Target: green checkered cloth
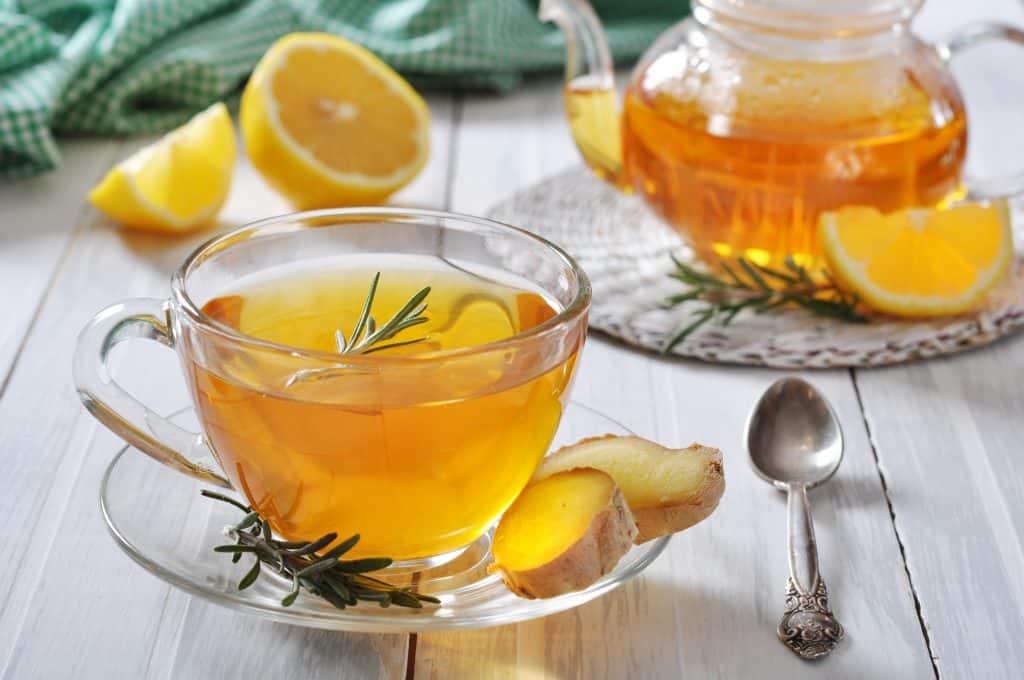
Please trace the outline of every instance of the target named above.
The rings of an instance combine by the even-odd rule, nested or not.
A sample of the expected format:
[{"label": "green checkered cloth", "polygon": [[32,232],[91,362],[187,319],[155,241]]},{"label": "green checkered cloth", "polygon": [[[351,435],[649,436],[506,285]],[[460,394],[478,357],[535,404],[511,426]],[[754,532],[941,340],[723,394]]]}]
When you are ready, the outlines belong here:
[{"label": "green checkered cloth", "polygon": [[[316,30],[338,34],[366,46],[422,87],[482,88],[505,91],[515,87],[524,73],[560,68],[564,61],[564,44],[559,31],[536,20],[536,2],[513,0],[0,0],[0,180],[34,175],[58,167],[60,160],[55,134],[127,135],[165,131],[216,100],[235,98],[254,65],[272,42],[288,32]],[[634,58],[663,30],[686,12],[684,0],[605,0],[592,3],[604,20],[613,54],[620,59]]]}]

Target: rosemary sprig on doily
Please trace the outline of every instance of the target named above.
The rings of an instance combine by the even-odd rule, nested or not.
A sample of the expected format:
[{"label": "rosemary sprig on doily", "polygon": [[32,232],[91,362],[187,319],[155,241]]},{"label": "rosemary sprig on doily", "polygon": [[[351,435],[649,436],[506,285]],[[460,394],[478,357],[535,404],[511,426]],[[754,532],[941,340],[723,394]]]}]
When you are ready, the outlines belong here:
[{"label": "rosemary sprig on doily", "polygon": [[736,258],[734,266],[724,260],[720,262],[721,275],[698,269],[672,257],[676,269],[669,275],[689,287],[683,292],[666,299],[666,307],[674,307],[690,301],[704,302],[704,306],[693,311],[691,318],[679,328],[663,348],[663,353],[667,353],[705,324],[715,321],[726,327],[740,313],[746,311],[759,313],[785,306],[801,307],[817,315],[839,319],[854,323],[865,323],[868,319],[858,312],[859,299],[855,294],[843,291],[827,271],[822,270],[818,281],[791,257],[786,258],[783,270],[757,264],[745,258]]},{"label": "rosemary sprig on doily", "polygon": [[[335,331],[335,340],[337,352],[342,355],[367,354],[424,341],[426,336],[390,342],[398,333],[429,321],[424,314],[427,308],[425,300],[431,291],[430,287],[424,287],[411,297],[387,322],[379,326],[372,314],[372,307],[382,273],[378,272],[374,276],[360,314],[348,338],[340,328]],[[298,382],[306,380],[318,380],[342,374],[351,367],[344,364],[320,368],[300,370],[293,374],[286,383],[287,388]]]},{"label": "rosemary sprig on doily", "polygon": [[232,554],[232,562],[237,562],[247,553],[256,558],[252,567],[238,583],[238,589],[243,590],[251,586],[259,576],[263,565],[292,580],[292,589],[281,601],[282,606],[292,606],[302,588],[342,610],[363,601],[377,602],[382,608],[394,605],[421,609],[424,603],[438,604],[439,600],[434,597],[418,593],[408,588],[398,587],[366,574],[391,566],[391,558],[375,557],[344,561],[340,558],[356,545],[360,537],[356,534],[323,553],[318,554],[337,539],[337,533],[329,533],[312,542],[283,541],[274,538],[269,524],[250,507],[230,497],[204,489],[202,495],[234,506],[246,514],[237,524],[226,527],[225,532],[235,543],[214,547],[215,552]]}]

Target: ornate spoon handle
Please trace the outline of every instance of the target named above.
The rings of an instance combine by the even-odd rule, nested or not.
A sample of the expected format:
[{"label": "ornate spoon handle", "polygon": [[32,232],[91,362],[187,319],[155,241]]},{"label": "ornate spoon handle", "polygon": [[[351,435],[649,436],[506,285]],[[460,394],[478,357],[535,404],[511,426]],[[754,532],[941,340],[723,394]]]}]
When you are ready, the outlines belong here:
[{"label": "ornate spoon handle", "polygon": [[795,653],[805,659],[814,659],[826,656],[844,636],[844,630],[829,609],[826,585],[819,575],[816,543],[806,486],[794,483],[788,489],[789,540],[790,576],[788,580],[786,598],[786,608],[778,629],[779,638]]}]

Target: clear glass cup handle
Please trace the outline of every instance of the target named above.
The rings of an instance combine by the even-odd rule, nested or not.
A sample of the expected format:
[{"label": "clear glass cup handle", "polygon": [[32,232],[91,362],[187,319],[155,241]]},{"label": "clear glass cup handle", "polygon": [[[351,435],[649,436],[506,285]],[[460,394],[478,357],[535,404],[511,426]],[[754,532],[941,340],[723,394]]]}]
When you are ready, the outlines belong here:
[{"label": "clear glass cup handle", "polygon": [[[964,51],[981,43],[993,41],[1005,41],[1015,43],[1024,47],[1024,30],[1010,25],[996,22],[987,22],[968,26],[954,34],[949,40],[935,45],[935,49],[941,59],[947,63]],[[996,198],[1007,197],[1024,192],[1024,171],[1008,175],[986,178],[973,178],[969,177],[965,179],[969,196],[976,198]]]},{"label": "clear glass cup handle", "polygon": [[176,470],[218,486],[230,488],[229,482],[217,472],[195,461],[209,452],[201,435],[179,427],[146,407],[117,384],[110,376],[108,362],[111,349],[122,342],[133,339],[153,340],[169,347],[174,347],[167,320],[167,302],[154,299],[131,299],[113,305],[98,313],[80,333],[73,360],[73,371],[76,388],[84,405],[98,420],[133,446],[160,462]]}]

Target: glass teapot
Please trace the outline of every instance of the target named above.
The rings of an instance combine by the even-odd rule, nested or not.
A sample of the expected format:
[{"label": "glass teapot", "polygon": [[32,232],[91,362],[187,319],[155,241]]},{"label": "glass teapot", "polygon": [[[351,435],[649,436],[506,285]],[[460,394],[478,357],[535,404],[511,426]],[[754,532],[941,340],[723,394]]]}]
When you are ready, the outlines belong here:
[{"label": "glass teapot", "polygon": [[909,31],[909,22],[922,0],[692,0],[692,15],[663,34],[638,61],[619,110],[612,63],[600,23],[586,0],[541,0],[539,18],[556,22],[565,34],[568,51],[565,92],[566,110],[575,144],[596,174],[622,189],[638,193],[708,261],[742,256],[767,266],[791,255],[806,266],[818,265],[817,221],[820,213],[848,205],[870,205],[884,212],[911,206],[940,206],[971,196],[990,197],[1015,193],[1024,188],[1024,176],[965,182],[962,177],[967,135],[964,104],[946,64],[955,53],[982,40],[1003,39],[1024,44],[1024,32],[998,23],[970,27],[946,44],[926,45]]}]

